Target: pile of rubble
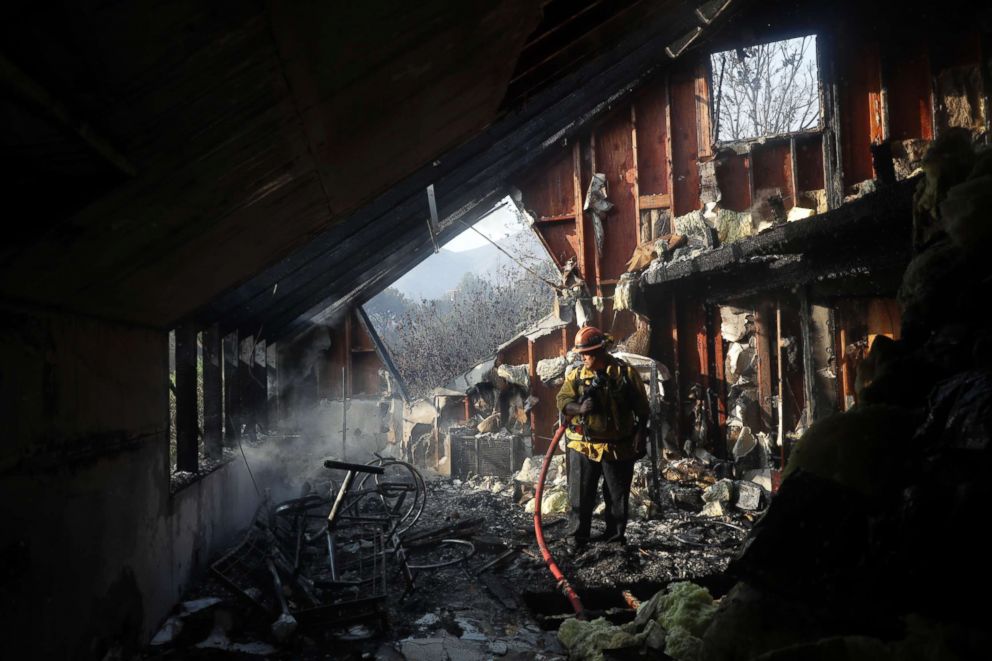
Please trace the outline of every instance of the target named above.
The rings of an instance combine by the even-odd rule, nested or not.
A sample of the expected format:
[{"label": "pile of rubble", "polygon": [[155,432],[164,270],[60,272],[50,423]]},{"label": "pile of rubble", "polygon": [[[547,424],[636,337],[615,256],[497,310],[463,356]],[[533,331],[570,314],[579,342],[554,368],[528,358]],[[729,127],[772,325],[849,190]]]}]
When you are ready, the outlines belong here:
[{"label": "pile of rubble", "polygon": [[[213,578],[193,591],[197,600],[178,607],[148,652],[149,658],[185,658],[209,647],[213,654],[269,656],[273,658],[322,658],[321,650],[333,649],[338,658],[362,658],[363,654],[399,659],[472,658],[562,659],[566,653],[555,632],[561,620],[533,608],[533,596],[558,594],[534,541],[532,513],[527,512],[542,457],[529,457],[514,477],[483,476],[427,482],[427,506],[418,524],[403,535],[409,566],[429,568],[413,571],[413,589],[405,589],[405,579],[396,571],[386,578],[390,588],[380,617],[341,621],[316,628],[304,626],[281,641],[272,627],[271,615]],[[719,517],[702,515],[704,488],[720,484],[709,467],[697,459],[668,464],[661,483],[662,499],[652,498],[649,466],[639,463],[632,493],[632,510],[636,513],[628,528],[627,547],[593,543],[585,554],[560,560],[572,582],[582,590],[625,585],[664,585],[674,580],[717,575],[725,568],[750,524],[747,516],[731,506]],[[554,551],[564,541],[567,504],[563,457],[556,457],[549,472],[548,487],[555,496],[546,501],[545,532]],[[473,546],[472,553],[451,550],[444,540],[463,540]],[[696,498],[677,497],[670,494],[692,490]],[[198,609],[188,604],[209,604]]]},{"label": "pile of rubble", "polygon": [[876,338],[858,375],[857,406],[813,424],[795,447],[779,491],[729,570],[739,582],[722,601],[702,640],[702,657],[716,660],[822,658],[863,659],[956,659],[985,657],[990,641],[986,618],[963,593],[985,595],[992,587],[983,545],[959,541],[985,515],[992,493],[988,477],[992,459],[992,332],[986,307],[992,264],[984,254],[992,226],[992,151],[974,152],[968,132],[952,128],[941,135],[923,160],[924,173],[914,199],[914,258],[906,270],[898,297],[903,310],[901,339]]}]

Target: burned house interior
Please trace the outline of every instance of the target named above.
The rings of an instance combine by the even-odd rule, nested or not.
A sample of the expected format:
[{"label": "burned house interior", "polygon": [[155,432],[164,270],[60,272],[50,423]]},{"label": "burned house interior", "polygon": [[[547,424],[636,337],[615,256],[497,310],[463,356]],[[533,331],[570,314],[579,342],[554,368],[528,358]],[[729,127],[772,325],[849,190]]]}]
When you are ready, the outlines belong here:
[{"label": "burned house interior", "polygon": [[[11,659],[626,659],[729,660],[986,658],[991,643],[984,602],[992,590],[979,524],[992,494],[992,268],[981,247],[992,238],[992,8],[981,2],[762,0],[508,0],[341,3],[258,1],[83,2],[11,3],[0,23],[0,137],[5,237],[0,247],[0,514],[0,656]],[[551,260],[546,316],[517,330],[467,370],[439,378],[427,397],[415,396],[366,307],[372,299],[506,200]],[[557,395],[581,361],[576,334],[590,326],[607,333],[612,355],[640,377],[648,404],[646,444],[633,465],[625,536],[578,547],[568,542],[575,468]],[[598,501],[592,532],[609,532],[611,507]]]}]

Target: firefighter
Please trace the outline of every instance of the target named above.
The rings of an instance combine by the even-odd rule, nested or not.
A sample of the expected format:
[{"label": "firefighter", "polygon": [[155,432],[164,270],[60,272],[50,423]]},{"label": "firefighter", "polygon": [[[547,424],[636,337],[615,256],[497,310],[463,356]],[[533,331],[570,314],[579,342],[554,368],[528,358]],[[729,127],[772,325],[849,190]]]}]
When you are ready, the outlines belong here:
[{"label": "firefighter", "polygon": [[650,409],[643,382],[633,367],[607,352],[611,339],[597,327],[585,326],[578,331],[573,350],[582,356],[583,365],[569,371],[557,396],[557,407],[567,420],[566,437],[568,460],[568,486],[570,506],[568,535],[570,546],[576,551],[590,541],[592,513],[595,505],[599,479],[603,478],[602,492],[605,504],[605,532],[595,540],[624,544],[630,488],[636,459],[644,455]]}]

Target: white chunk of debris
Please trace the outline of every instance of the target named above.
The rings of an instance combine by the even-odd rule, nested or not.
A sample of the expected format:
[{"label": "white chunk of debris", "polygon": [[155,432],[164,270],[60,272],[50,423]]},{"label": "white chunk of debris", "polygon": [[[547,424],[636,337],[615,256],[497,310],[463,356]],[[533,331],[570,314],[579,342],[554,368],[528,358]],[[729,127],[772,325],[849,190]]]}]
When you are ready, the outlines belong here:
[{"label": "white chunk of debris", "polygon": [[440,619],[438,615],[434,613],[427,613],[414,622],[415,625],[422,626],[432,626],[438,623]]},{"label": "white chunk of debris", "polygon": [[721,324],[721,333],[724,339],[729,342],[740,342],[748,334],[749,330],[748,326],[750,311],[745,309],[729,306],[720,306]]},{"label": "white chunk of debris", "polygon": [[739,460],[751,452],[757,445],[757,439],[748,426],[742,427],[737,440],[733,447],[732,452],[735,460]]},{"label": "white chunk of debris", "polygon": [[459,637],[463,640],[482,641],[489,641],[488,637],[480,631],[478,623],[463,617],[456,617],[454,621],[463,631]]},{"label": "white chunk of debris", "polygon": [[730,502],[733,495],[733,482],[729,479],[725,478],[708,487],[703,493],[702,497],[705,503],[710,503],[714,502],[721,503]]},{"label": "white chunk of debris", "polygon": [[758,469],[746,471],[743,474],[744,479],[753,482],[770,492],[772,488],[771,469]]},{"label": "white chunk of debris", "polygon": [[[544,458],[538,454],[533,456],[525,458],[520,469],[514,476],[514,480],[521,483],[528,484],[536,484],[539,477]],[[565,484],[567,477],[564,470],[564,455],[556,455],[551,459],[545,481],[545,485],[558,486]]]},{"label": "white chunk of debris", "polygon": [[699,516],[710,517],[718,517],[723,515],[723,509],[721,503],[718,501],[713,501],[707,503],[699,513]]},{"label": "white chunk of debris", "polygon": [[221,598],[213,597],[204,598],[182,602],[181,607],[182,613],[185,615],[193,614],[211,607],[222,602]]},{"label": "white chunk of debris", "polygon": [[497,375],[502,378],[511,383],[519,386],[525,389],[530,389],[529,365],[508,365],[504,364],[497,367]]},{"label": "white chunk of debris", "polygon": [[813,216],[817,213],[815,209],[799,207],[798,206],[790,209],[787,214],[787,221],[792,222],[808,218]]},{"label": "white chunk of debris", "polygon": [[568,363],[565,357],[556,357],[539,360],[536,367],[536,372],[539,379],[545,385],[553,384],[564,377],[565,371]]},{"label": "white chunk of debris", "polygon": [[272,633],[276,640],[281,642],[286,640],[294,634],[297,628],[298,623],[295,618],[287,613],[283,613],[272,623],[271,628]]},{"label": "white chunk of debris", "polygon": [[163,624],[162,626],[152,639],[150,643],[151,646],[163,646],[173,643],[182,631],[183,627],[183,622],[179,616],[170,616]]},{"label": "white chunk of debris", "polygon": [[[541,511],[542,515],[559,514],[563,514],[567,512],[569,508],[569,504],[567,491],[563,488],[555,488],[545,491],[542,496],[542,500]],[[536,506],[536,499],[530,499],[525,506],[525,512],[530,514],[534,513]]]}]

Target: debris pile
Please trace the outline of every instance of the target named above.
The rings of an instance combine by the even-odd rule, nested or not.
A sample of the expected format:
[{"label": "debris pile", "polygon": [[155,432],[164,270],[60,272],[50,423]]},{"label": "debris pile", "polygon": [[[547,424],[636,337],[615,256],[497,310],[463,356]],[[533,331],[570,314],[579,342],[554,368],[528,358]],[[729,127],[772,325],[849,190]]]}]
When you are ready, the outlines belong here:
[{"label": "debris pile", "polygon": [[536,371],[538,377],[542,384],[548,387],[559,387],[563,384],[566,369],[568,362],[565,357],[556,357],[541,360],[537,362]]},{"label": "debris pile", "polygon": [[968,131],[947,130],[923,159],[924,177],[918,185],[914,207],[914,256],[905,273],[898,297],[904,312],[900,339],[876,338],[858,378],[858,405],[813,424],[795,446],[778,493],[728,571],[740,581],[722,601],[701,645],[706,659],[777,658],[923,658],[976,658],[985,655],[990,639],[984,616],[961,599],[961,585],[973,594],[987,594],[992,587],[983,546],[954,542],[984,516],[992,491],[987,475],[992,461],[992,333],[983,301],[992,277],[992,264],[982,253],[989,231],[992,152],[974,153]]},{"label": "debris pile", "polygon": [[[721,336],[728,342],[725,361],[725,370],[727,385],[727,443],[733,450],[736,457],[744,454],[748,441],[752,436],[752,430],[757,428],[759,423],[759,404],[757,374],[757,354],[755,324],[753,313],[749,310],[726,306],[721,306]],[[738,448],[736,444],[742,439],[745,445]]]},{"label": "debris pile", "polygon": [[[541,511],[542,515],[559,514],[567,513],[568,509],[567,484],[567,475],[565,471],[565,455],[555,455],[550,462],[543,492]],[[516,488],[517,502],[523,505],[525,511],[529,514],[533,514],[536,508],[534,496],[544,457],[536,455],[524,459],[521,469],[514,477]]]}]

